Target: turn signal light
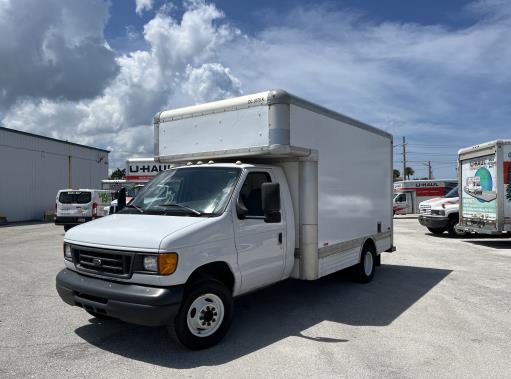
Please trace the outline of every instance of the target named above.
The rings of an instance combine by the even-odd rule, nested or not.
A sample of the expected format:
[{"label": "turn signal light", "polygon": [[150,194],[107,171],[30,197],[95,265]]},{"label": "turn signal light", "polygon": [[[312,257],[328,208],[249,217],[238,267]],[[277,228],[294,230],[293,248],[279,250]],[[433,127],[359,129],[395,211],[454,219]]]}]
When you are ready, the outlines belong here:
[{"label": "turn signal light", "polygon": [[162,275],[169,275],[175,272],[175,271],[177,267],[178,259],[178,255],[175,253],[160,253],[158,256],[158,262],[159,274]]}]

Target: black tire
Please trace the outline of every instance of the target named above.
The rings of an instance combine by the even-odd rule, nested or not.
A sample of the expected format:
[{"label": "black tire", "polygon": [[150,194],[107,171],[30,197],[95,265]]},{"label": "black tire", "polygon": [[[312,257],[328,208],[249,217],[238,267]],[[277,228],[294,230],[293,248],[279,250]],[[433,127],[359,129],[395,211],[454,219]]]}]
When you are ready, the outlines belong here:
[{"label": "black tire", "polygon": [[459,218],[457,217],[451,217],[449,220],[448,232],[449,236],[454,237],[461,237],[465,235],[465,233],[463,232],[459,232],[455,229],[459,222]]},{"label": "black tire", "polygon": [[[354,278],[357,282],[362,283],[367,283],[371,282],[374,276],[376,267],[376,260],[377,262],[376,253],[374,247],[370,244],[365,244],[362,250],[360,261],[357,265],[353,267]],[[364,263],[368,254],[370,254],[372,258],[372,265],[370,273],[368,275],[366,272]]]},{"label": "black tire", "polygon": [[[179,342],[186,347],[192,350],[199,350],[208,348],[215,345],[222,340],[230,327],[232,321],[233,309],[233,300],[231,292],[223,283],[216,280],[208,279],[210,280],[203,280],[191,285],[189,290],[185,293],[184,298],[179,311],[175,319],[173,331]],[[188,314],[196,313],[198,311],[195,307],[191,309],[192,304],[200,297],[207,294],[216,296],[222,303],[224,308],[223,319],[213,334],[203,337],[193,334],[188,324]]]},{"label": "black tire", "polygon": [[446,230],[445,228],[429,228],[428,226],[428,229],[432,234],[439,235],[443,234]]},{"label": "black tire", "polygon": [[67,231],[72,228],[72,225],[64,225],[64,231]]}]

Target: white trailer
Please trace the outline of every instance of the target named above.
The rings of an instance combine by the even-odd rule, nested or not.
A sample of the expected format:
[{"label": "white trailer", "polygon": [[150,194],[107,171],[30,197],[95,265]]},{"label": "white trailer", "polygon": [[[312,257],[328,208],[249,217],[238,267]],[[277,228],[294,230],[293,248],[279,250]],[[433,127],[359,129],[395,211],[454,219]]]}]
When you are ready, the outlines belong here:
[{"label": "white trailer", "polygon": [[126,164],[126,182],[139,182],[146,183],[156,176],[160,172],[168,169],[170,165],[162,163],[155,161],[154,156],[149,158],[131,158],[127,159]]},{"label": "white trailer", "polygon": [[[128,206],[113,216],[75,228],[65,235],[65,268],[57,277],[57,289],[63,300],[72,305],[80,305],[93,314],[104,314],[130,322],[145,325],[172,325],[180,342],[192,349],[206,348],[219,341],[227,331],[231,319],[232,298],[290,277],[307,280],[313,280],[349,267],[361,283],[371,281],[383,251],[393,251],[392,168],[392,136],[383,131],[281,91],[267,91],[252,95],[174,110],[159,112],[154,121],[155,159],[172,167],[151,181]],[[95,255],[119,260],[119,270],[104,269],[90,260]],[[123,234],[122,246],[116,246],[118,234]],[[109,287],[115,279],[114,289]]]},{"label": "white trailer", "polygon": [[511,140],[496,140],[459,150],[458,157],[458,172],[460,183],[460,220],[458,230],[487,234],[511,233]]}]

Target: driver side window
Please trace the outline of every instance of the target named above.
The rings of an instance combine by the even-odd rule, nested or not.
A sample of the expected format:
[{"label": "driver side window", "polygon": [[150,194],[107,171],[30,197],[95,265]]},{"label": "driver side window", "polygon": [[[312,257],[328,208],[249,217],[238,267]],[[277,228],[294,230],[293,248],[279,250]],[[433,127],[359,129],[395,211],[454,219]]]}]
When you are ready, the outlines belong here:
[{"label": "driver side window", "polygon": [[243,203],[248,210],[247,217],[255,216],[258,217],[264,217],[262,206],[261,188],[261,184],[271,182],[271,178],[268,172],[250,172],[247,176],[240,192],[240,198]]}]

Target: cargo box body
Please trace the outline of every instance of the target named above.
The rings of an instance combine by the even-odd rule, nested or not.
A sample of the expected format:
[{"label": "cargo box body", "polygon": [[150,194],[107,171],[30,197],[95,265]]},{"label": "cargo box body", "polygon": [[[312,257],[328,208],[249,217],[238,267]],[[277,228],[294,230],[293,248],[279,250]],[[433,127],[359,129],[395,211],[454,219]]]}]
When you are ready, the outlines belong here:
[{"label": "cargo box body", "polygon": [[374,242],[378,254],[393,248],[392,223],[393,214],[392,205],[392,136],[383,131],[278,90],[158,113],[154,120],[155,160],[163,163],[178,164],[202,161],[227,162],[260,163],[281,167],[284,171],[290,191],[294,208],[295,262],[292,276],[304,279],[315,279],[359,262],[361,245],[369,238]]},{"label": "cargo box body", "polygon": [[487,234],[497,234],[505,232],[511,232],[511,140],[498,140],[459,150],[458,169],[460,188],[460,223],[459,228],[466,231]]}]

